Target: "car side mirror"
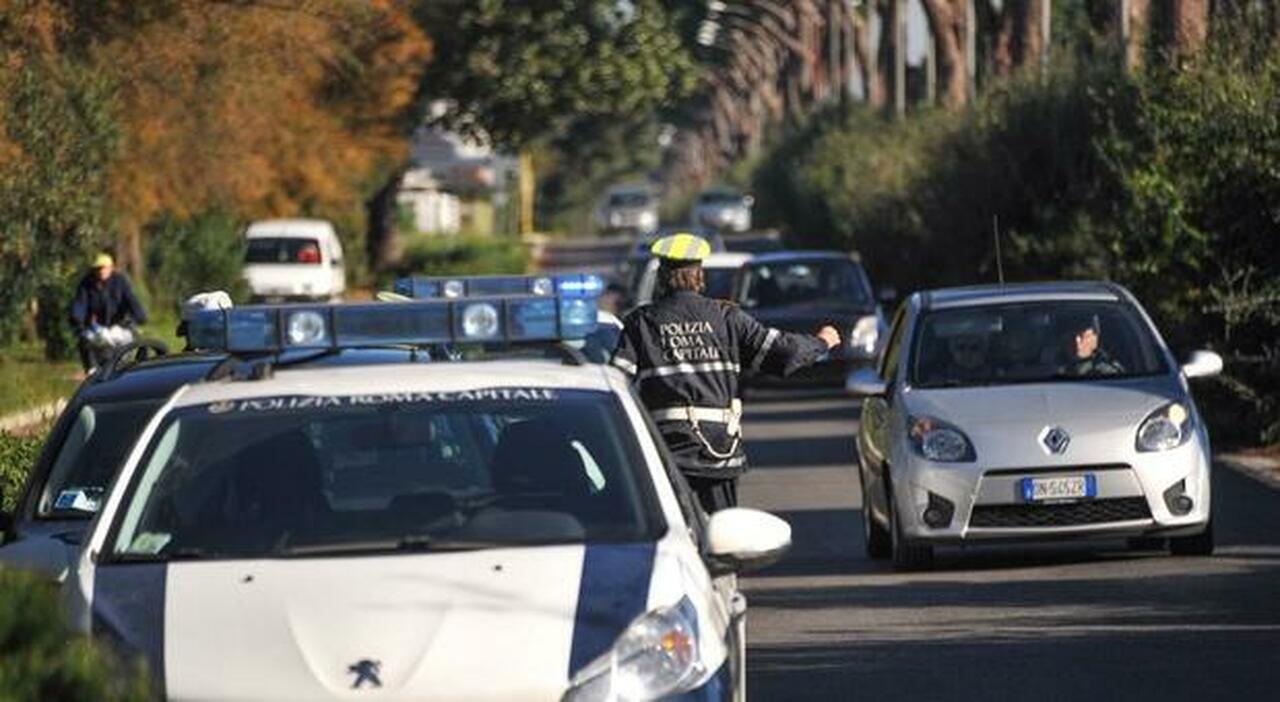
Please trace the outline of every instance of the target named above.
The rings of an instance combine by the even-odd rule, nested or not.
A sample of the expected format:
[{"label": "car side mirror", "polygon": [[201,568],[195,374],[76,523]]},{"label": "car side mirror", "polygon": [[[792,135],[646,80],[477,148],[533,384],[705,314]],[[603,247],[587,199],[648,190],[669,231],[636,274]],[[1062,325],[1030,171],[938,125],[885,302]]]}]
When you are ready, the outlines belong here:
[{"label": "car side mirror", "polygon": [[877,296],[878,301],[886,305],[890,305],[898,298],[898,293],[895,287],[890,286],[886,286],[879,289]]},{"label": "car side mirror", "polygon": [[877,397],[886,395],[888,391],[888,385],[885,380],[881,378],[875,370],[869,367],[862,367],[847,376],[845,387],[847,393],[856,397]]},{"label": "car side mirror", "polygon": [[1206,350],[1198,350],[1191,353],[1190,357],[1181,367],[1182,372],[1188,379],[1210,377],[1220,374],[1224,367],[1224,362],[1221,356],[1215,352]]},{"label": "car side mirror", "polygon": [[745,572],[765,567],[777,562],[791,546],[791,527],[787,522],[769,513],[749,508],[734,507],[718,511],[711,515],[707,527],[707,558],[710,571],[713,576]]}]

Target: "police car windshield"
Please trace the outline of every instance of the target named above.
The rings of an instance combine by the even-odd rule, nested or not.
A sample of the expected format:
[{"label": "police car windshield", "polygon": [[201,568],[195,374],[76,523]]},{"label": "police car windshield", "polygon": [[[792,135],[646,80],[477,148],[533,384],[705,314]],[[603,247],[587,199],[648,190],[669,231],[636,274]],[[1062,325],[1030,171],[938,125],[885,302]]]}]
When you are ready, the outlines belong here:
[{"label": "police car windshield", "polygon": [[433,542],[453,547],[649,540],[659,535],[661,522],[638,445],[620,428],[630,426],[616,400],[608,393],[539,388],[512,388],[467,392],[341,397],[269,397],[184,408],[174,413],[159,430],[127,494],[113,533],[110,552],[123,559],[210,558],[246,558],[309,555],[372,548],[386,551],[408,543],[428,551]]},{"label": "police car windshield", "polygon": [[833,258],[829,259],[792,260],[755,264],[749,267],[746,274],[745,294],[742,302],[745,307],[762,308],[815,304],[846,306],[863,305],[871,299],[865,278],[857,264],[848,260]]},{"label": "police car windshield", "polygon": [[56,436],[60,441],[55,457],[40,489],[35,513],[38,518],[89,519],[97,509],[103,493],[151,416],[162,403],[161,399],[149,400],[88,403],[80,407],[69,427]]},{"label": "police car windshield", "polygon": [[913,345],[910,380],[917,388],[932,388],[1128,377],[1166,373],[1166,363],[1146,323],[1131,307],[1113,302],[1048,301],[1042,302],[968,307],[932,311],[923,317]]}]

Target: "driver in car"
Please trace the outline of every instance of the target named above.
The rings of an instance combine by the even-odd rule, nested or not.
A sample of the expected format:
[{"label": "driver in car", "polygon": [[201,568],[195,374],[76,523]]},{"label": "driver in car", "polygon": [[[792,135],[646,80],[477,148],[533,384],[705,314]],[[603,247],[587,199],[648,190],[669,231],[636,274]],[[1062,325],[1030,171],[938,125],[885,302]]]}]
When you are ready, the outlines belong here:
[{"label": "driver in car", "polygon": [[1069,343],[1069,360],[1059,370],[1059,374],[1075,376],[1116,375],[1124,372],[1123,366],[1109,355],[1101,345],[1101,334],[1100,323],[1097,315],[1091,315],[1086,319],[1080,320],[1070,327],[1074,330]]}]

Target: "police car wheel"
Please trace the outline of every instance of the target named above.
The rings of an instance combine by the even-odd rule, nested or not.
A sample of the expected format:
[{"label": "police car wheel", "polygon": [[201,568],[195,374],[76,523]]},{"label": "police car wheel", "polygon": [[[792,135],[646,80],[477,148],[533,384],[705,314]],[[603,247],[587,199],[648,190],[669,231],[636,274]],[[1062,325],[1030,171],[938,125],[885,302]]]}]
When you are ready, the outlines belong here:
[{"label": "police car wheel", "polygon": [[914,543],[906,539],[901,532],[900,521],[893,504],[891,493],[889,501],[890,507],[892,558],[894,569],[900,571],[914,571],[927,569],[931,566],[933,557],[933,550],[932,546]]}]

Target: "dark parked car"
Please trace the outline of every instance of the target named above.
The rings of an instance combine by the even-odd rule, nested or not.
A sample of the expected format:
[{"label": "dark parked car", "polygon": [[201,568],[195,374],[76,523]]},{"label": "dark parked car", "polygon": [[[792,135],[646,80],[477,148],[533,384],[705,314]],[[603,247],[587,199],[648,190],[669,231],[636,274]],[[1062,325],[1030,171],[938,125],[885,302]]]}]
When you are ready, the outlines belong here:
[{"label": "dark parked car", "polygon": [[847,373],[854,368],[871,364],[879,353],[885,325],[884,318],[865,272],[856,256],[840,252],[816,251],[787,251],[757,255],[745,265],[739,278],[734,300],[763,324],[787,331],[811,333],[828,324],[835,326],[845,337],[844,343],[825,360],[800,374],[798,378],[842,383]]},{"label": "dark parked car", "polygon": [[[0,565],[36,571],[61,582],[80,545],[80,539],[121,465],[154,413],[183,385],[204,380],[226,357],[221,354],[156,355],[157,348],[149,346],[149,352],[129,357],[129,361],[107,366],[84,381],[54,425],[19,496],[14,513],[3,515],[3,545],[0,549]],[[337,364],[357,361],[367,364],[385,356],[386,362],[403,362],[410,351],[388,350],[348,350],[340,353],[294,352],[279,359],[278,363]]]}]

